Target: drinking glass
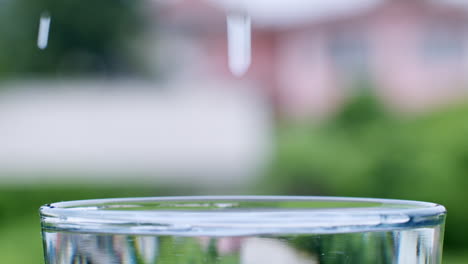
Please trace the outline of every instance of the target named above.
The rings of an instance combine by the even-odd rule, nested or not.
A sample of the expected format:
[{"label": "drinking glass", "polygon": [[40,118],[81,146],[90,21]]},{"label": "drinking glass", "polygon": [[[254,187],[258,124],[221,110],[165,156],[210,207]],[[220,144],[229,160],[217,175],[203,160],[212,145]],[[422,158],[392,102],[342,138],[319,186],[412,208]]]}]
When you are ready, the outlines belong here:
[{"label": "drinking glass", "polygon": [[42,226],[45,260],[47,264],[95,263],[104,264],[150,264],[302,264],[441,264],[444,223],[447,210],[441,205],[423,202],[382,199],[324,197],[270,196],[204,196],[200,197],[163,197],[87,200],[54,203],[41,207]]}]

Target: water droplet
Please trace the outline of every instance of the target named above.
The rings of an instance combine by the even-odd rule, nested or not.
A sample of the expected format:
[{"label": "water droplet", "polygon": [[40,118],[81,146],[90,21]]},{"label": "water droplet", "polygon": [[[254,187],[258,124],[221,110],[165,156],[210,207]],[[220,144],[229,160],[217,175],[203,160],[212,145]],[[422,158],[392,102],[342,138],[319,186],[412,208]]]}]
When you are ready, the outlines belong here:
[{"label": "water droplet", "polygon": [[50,29],[51,17],[49,13],[47,12],[43,12],[40,17],[38,34],[37,45],[39,49],[44,50],[48,45],[49,33]]},{"label": "water droplet", "polygon": [[227,16],[228,58],[229,62],[229,67],[233,75],[240,77],[244,75],[247,71],[251,63],[251,22],[250,18],[246,13],[238,12],[230,12]]}]

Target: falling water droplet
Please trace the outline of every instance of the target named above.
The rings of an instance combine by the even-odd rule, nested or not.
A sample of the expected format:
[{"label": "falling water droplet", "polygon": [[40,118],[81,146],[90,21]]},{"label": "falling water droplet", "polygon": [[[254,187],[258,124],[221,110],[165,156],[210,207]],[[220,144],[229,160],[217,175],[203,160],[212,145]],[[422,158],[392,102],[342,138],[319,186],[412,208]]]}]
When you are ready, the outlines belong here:
[{"label": "falling water droplet", "polygon": [[51,17],[49,13],[44,11],[41,15],[39,23],[39,29],[38,34],[37,45],[39,49],[44,50],[48,45],[49,33],[50,29]]},{"label": "falling water droplet", "polygon": [[232,12],[227,14],[227,26],[228,48],[228,55],[229,67],[233,75],[240,77],[244,75],[247,71],[251,63],[251,22],[250,18],[246,13],[236,12]]}]

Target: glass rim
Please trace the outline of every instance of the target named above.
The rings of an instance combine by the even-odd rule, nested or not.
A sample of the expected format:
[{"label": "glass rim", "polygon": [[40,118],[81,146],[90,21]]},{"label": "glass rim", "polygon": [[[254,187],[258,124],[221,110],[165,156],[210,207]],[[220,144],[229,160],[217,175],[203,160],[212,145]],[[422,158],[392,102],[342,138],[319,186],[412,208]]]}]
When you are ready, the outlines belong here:
[{"label": "glass rim", "polygon": [[165,197],[114,198],[108,199],[80,200],[54,203],[45,205],[40,208],[41,222],[44,231],[51,231],[148,235],[209,236],[238,236],[268,234],[321,234],[380,231],[431,227],[444,224],[446,212],[444,206],[435,203],[405,200],[389,199],[312,196],[171,196]]}]

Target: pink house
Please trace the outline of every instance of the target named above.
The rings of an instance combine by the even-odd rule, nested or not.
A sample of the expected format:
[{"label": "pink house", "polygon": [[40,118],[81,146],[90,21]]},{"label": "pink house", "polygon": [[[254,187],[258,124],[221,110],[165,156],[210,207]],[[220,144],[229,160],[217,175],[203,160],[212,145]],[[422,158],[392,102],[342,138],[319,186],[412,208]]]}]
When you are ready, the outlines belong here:
[{"label": "pink house", "polygon": [[[252,52],[253,56],[251,69],[243,79],[255,83],[259,90],[272,101],[280,112],[297,117],[306,116],[323,116],[337,108],[346,97],[354,93],[360,81],[365,80],[370,82],[375,91],[388,105],[400,110],[415,111],[450,101],[465,95],[468,89],[468,9],[441,1],[421,0],[383,0],[373,6],[337,16],[329,16],[319,19],[315,18],[291,25],[281,27],[275,26],[256,25],[253,16]],[[239,81],[230,75],[227,66],[227,46],[223,11],[206,5],[204,1],[187,1],[190,8],[183,4],[172,14],[176,25],[191,25],[190,31],[196,28],[200,29],[196,42],[200,48],[204,57],[200,59],[204,74],[212,76],[223,76],[226,80]]]}]

